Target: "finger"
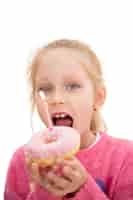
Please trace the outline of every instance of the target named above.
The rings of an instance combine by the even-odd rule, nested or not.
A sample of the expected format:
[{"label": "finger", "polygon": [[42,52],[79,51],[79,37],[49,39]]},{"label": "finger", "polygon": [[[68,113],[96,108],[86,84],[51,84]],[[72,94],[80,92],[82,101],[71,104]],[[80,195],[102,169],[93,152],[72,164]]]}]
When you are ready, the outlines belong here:
[{"label": "finger", "polygon": [[54,173],[55,174],[58,176],[61,176],[59,177],[63,176],[62,169],[63,169],[63,165],[62,164],[58,165],[56,164],[52,169],[52,170]]},{"label": "finger", "polygon": [[52,168],[50,167],[45,167],[39,166],[39,172],[41,176],[45,176],[49,171],[51,171]]},{"label": "finger", "polygon": [[63,169],[63,173],[66,178],[70,180],[72,181],[70,182],[73,182],[77,180],[77,181],[80,180],[81,176],[79,172],[80,171],[74,170],[71,168],[67,166],[66,165]]},{"label": "finger", "polygon": [[34,180],[38,182],[39,182],[43,181],[41,179],[41,177],[39,173],[39,168],[37,164],[36,163],[32,163],[31,170],[31,175],[33,179]]},{"label": "finger", "polygon": [[63,196],[67,193],[65,193],[65,189],[64,189],[58,185],[54,184],[53,182],[48,180],[46,176],[45,180],[44,178],[42,182],[41,181],[41,186],[45,187],[48,191],[54,195],[59,196]]},{"label": "finger", "polygon": [[70,167],[74,170],[79,171],[82,175],[85,174],[86,174],[86,169],[85,168],[78,159],[74,158],[70,160],[64,160],[63,163],[65,166],[69,166]]},{"label": "finger", "polygon": [[79,163],[76,159],[72,158],[71,159],[65,160],[62,161],[62,164],[65,165],[69,165],[71,168],[76,169],[79,165]]},{"label": "finger", "polygon": [[30,182],[30,190],[31,192],[35,192],[35,190],[36,184],[34,182]]},{"label": "finger", "polygon": [[61,165],[62,164],[64,160],[61,158],[57,158],[55,164],[57,165]]},{"label": "finger", "polygon": [[54,173],[55,172],[58,170],[59,166],[55,164],[52,169]]},{"label": "finger", "polygon": [[32,160],[27,157],[25,159],[27,171],[28,173],[30,183],[31,181],[32,183],[33,179],[32,174],[35,173],[31,171],[33,171],[32,166],[33,163]]},{"label": "finger", "polygon": [[62,188],[67,188],[68,186],[69,184],[70,186],[70,181],[66,180],[64,177],[58,176],[52,172],[48,173],[46,177],[48,181],[52,183],[55,187],[61,188],[64,189]]},{"label": "finger", "polygon": [[48,183],[45,183],[45,188],[54,195],[57,196],[59,196],[60,197],[65,195],[66,194],[64,190],[61,188],[56,187]]},{"label": "finger", "polygon": [[28,156],[25,156],[25,159],[26,167],[29,169],[27,170],[31,169],[32,161],[29,157],[28,159]]}]

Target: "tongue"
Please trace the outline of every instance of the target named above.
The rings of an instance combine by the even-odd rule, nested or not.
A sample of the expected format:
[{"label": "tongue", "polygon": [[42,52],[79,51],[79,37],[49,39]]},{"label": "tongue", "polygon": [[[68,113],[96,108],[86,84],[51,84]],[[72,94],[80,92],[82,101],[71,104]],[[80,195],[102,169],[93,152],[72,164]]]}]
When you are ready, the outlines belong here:
[{"label": "tongue", "polygon": [[72,120],[68,119],[56,119],[56,125],[59,126],[72,126]]}]

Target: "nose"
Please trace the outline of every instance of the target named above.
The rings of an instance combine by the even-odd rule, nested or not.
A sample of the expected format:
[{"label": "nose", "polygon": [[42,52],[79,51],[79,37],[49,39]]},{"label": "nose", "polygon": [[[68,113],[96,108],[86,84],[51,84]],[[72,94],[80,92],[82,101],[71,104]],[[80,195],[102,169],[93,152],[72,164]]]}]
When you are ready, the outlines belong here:
[{"label": "nose", "polygon": [[52,104],[64,104],[65,100],[64,95],[63,96],[62,92],[58,91],[55,91],[49,100],[49,103]]}]

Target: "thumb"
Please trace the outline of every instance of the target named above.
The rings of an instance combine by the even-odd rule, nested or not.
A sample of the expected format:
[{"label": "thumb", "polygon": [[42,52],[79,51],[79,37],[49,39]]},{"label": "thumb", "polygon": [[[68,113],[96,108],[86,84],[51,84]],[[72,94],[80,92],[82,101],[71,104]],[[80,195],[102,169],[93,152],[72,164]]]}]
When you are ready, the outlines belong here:
[{"label": "thumb", "polygon": [[33,182],[30,182],[30,190],[31,192],[35,192],[35,188],[36,186],[35,182],[31,181]]},{"label": "thumb", "polygon": [[36,182],[40,182],[41,177],[40,177],[38,164],[36,163],[32,163],[31,170],[31,172],[33,180],[38,181]]}]

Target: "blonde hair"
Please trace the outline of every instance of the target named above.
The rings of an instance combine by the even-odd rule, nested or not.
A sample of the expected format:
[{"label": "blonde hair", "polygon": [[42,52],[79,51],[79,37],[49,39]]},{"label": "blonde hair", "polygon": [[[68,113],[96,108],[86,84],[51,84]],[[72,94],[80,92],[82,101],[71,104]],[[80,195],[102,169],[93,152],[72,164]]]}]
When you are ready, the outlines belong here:
[{"label": "blonde hair", "polygon": [[[56,40],[43,47],[38,50],[31,63],[28,67],[27,72],[27,77],[30,84],[30,89],[31,89],[30,93],[30,97],[31,107],[32,112],[34,111],[35,105],[34,97],[35,91],[35,78],[37,69],[37,65],[39,61],[41,56],[44,55],[45,52],[50,49],[61,48],[66,48],[71,49],[78,50],[87,56],[90,59],[88,59],[91,63],[92,66],[93,64],[93,70],[89,71],[89,69],[87,69],[87,65],[84,63],[82,63],[88,72],[95,87],[95,91],[98,87],[103,86],[105,87],[103,78],[103,74],[101,69],[101,65],[99,60],[96,55],[89,46],[88,46],[82,42],[76,40],[64,39],[59,39],[61,40]],[[103,131],[103,132],[107,130],[107,128],[102,116],[99,110],[95,110],[92,117],[90,129],[95,133],[99,131]]]}]

